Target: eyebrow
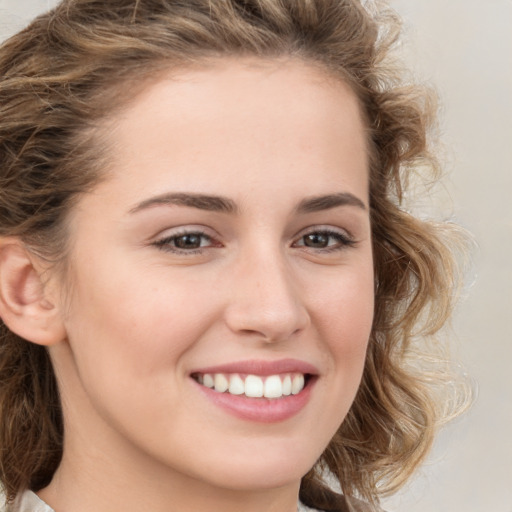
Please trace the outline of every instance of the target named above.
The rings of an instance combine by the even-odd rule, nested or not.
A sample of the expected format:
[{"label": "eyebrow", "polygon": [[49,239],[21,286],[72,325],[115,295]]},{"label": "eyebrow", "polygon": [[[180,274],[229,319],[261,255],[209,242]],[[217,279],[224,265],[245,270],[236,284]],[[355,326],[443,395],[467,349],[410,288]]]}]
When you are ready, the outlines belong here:
[{"label": "eyebrow", "polygon": [[185,193],[166,193],[143,201],[130,210],[130,213],[135,213],[154,206],[163,205],[175,205],[195,208],[208,211],[228,213],[234,213],[238,212],[238,208],[234,201],[224,197],[199,194]]},{"label": "eyebrow", "polygon": [[321,211],[343,206],[353,206],[366,211],[367,208],[364,202],[356,196],[350,193],[337,193],[335,194],[323,195],[305,199],[300,202],[296,209],[297,213],[309,213]]},{"label": "eyebrow", "polygon": [[[202,210],[234,214],[239,212],[238,207],[234,201],[225,197],[191,193],[167,193],[147,199],[143,201],[130,210],[130,214],[136,213],[142,210],[161,205],[172,205],[196,208]],[[342,206],[353,206],[365,210],[367,209],[365,203],[356,196],[350,193],[338,193],[307,198],[300,202],[296,208],[297,213],[302,214],[322,211]]]}]

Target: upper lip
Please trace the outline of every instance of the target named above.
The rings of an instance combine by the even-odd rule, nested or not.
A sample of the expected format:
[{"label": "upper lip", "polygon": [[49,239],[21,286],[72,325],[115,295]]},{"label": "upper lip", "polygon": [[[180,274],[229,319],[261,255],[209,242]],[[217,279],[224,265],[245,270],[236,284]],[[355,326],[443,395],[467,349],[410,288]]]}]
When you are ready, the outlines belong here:
[{"label": "upper lip", "polygon": [[285,359],[271,361],[267,360],[247,360],[228,363],[197,369],[190,373],[195,374],[205,374],[230,373],[249,374],[263,376],[273,375],[287,373],[298,373],[315,375],[319,373],[317,368],[312,364],[296,359],[289,358]]}]

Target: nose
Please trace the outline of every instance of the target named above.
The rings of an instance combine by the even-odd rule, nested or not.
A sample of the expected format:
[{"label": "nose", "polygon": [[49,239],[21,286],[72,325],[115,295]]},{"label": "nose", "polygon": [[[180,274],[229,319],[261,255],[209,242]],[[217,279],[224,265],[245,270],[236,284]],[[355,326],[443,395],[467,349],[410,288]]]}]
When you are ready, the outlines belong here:
[{"label": "nose", "polygon": [[307,307],[303,302],[300,287],[283,258],[274,254],[263,257],[244,258],[243,262],[237,268],[230,280],[229,303],[225,311],[225,320],[231,331],[269,343],[273,342],[286,341],[305,329],[310,324],[310,318]]}]

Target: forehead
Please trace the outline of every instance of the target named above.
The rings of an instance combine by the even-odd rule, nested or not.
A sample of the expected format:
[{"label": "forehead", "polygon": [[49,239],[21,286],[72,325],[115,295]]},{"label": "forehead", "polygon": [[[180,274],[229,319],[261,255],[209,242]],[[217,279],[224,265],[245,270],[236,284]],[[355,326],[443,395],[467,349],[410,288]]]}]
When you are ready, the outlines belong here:
[{"label": "forehead", "polygon": [[142,92],[121,111],[108,120],[114,174],[127,181],[143,172],[146,179],[137,185],[152,193],[151,187],[161,188],[186,179],[194,180],[194,191],[209,193],[217,186],[230,185],[241,177],[256,184],[258,179],[272,181],[276,186],[291,187],[291,180],[305,178],[314,181],[326,169],[338,188],[349,175],[359,172],[367,181],[367,155],[365,130],[356,96],[344,82],[334,78],[318,67],[296,60],[221,59],[210,61],[198,68],[164,74],[146,84]]}]

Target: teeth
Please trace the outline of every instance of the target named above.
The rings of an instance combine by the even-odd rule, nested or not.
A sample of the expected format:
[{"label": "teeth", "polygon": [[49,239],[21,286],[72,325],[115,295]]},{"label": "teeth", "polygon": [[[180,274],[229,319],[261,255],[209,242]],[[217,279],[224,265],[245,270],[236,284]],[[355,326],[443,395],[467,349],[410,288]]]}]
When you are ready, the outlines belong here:
[{"label": "teeth", "polygon": [[264,396],[267,398],[278,398],[283,395],[281,378],[276,375],[267,378],[264,384]]},{"label": "teeth", "polygon": [[207,387],[210,388],[214,388],[214,380],[211,374],[204,374],[202,380],[202,384]]},{"label": "teeth", "polygon": [[239,395],[244,394],[245,390],[245,387],[244,382],[240,376],[235,374],[230,377],[229,386],[228,391],[229,389],[229,393],[235,395]]},{"label": "teeth", "polygon": [[299,393],[304,387],[304,375],[300,374],[298,374],[293,377],[292,384],[292,389],[291,391],[293,395],[295,395]]},{"label": "teeth", "polygon": [[244,378],[238,374],[232,374],[228,375],[220,373],[216,374],[198,374],[195,378],[199,383],[220,393],[228,392],[234,395],[244,395],[253,398],[259,398],[263,397],[271,399],[280,398],[284,396],[295,395],[301,392],[305,384],[305,378],[303,374],[299,373],[279,375],[271,375],[266,377],[262,377],[255,375],[248,375]]},{"label": "teeth", "polygon": [[229,387],[229,383],[227,379],[224,374],[215,374],[214,379],[214,390],[221,393],[227,391]]},{"label": "teeth", "polygon": [[286,375],[284,379],[283,378],[282,391],[283,395],[287,396],[291,394],[292,390],[292,382],[291,377],[290,375]]},{"label": "teeth", "polygon": [[264,384],[262,378],[254,375],[248,375],[245,380],[245,395],[249,397],[262,397],[264,390]]}]

